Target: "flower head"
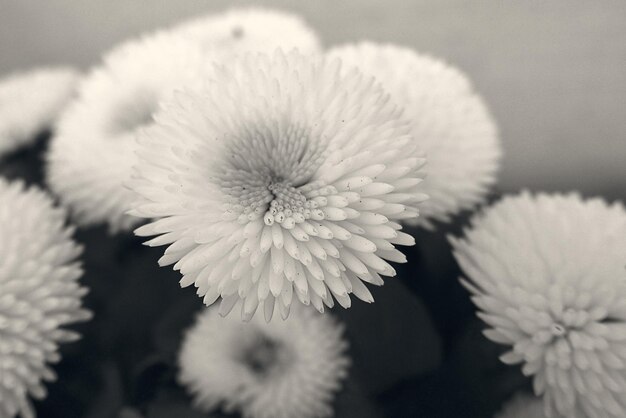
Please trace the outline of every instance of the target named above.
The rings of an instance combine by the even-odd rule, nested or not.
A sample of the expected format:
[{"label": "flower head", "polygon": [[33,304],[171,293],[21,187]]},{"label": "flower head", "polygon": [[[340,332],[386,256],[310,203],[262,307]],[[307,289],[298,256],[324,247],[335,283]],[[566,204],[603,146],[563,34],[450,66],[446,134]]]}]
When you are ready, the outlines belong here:
[{"label": "flower head", "polygon": [[213,53],[228,53],[261,52],[272,53],[277,47],[286,50],[297,49],[302,53],[316,53],[320,48],[320,42],[316,33],[297,15],[290,13],[261,8],[240,8],[227,11],[223,13],[210,15],[184,22],[173,29],[177,32],[197,42]]},{"label": "flower head", "polygon": [[115,48],[106,55],[102,65],[93,69],[78,87],[78,96],[62,116],[48,155],[48,181],[51,187],[69,208],[79,224],[86,225],[107,222],[112,231],[127,230],[138,221],[125,213],[131,206],[134,194],[123,185],[131,176],[132,167],[136,161],[135,151],[136,147],[135,136],[140,129],[153,123],[152,114],[158,107],[159,101],[172,94],[177,87],[190,81],[202,65],[203,57],[198,48],[186,40],[166,32],[161,32],[129,41]]},{"label": "flower head", "polygon": [[235,60],[226,67],[216,67],[210,83],[202,89],[189,91],[164,107],[157,117],[159,124],[142,135],[137,179],[131,186],[142,197],[135,206],[134,215],[158,220],[136,230],[140,236],[158,235],[148,245],[170,245],[159,264],[171,264],[184,275],[180,285],[196,285],[207,306],[220,298],[227,313],[238,299],[243,299],[242,316],[249,320],[261,302],[272,307],[277,300],[282,316],[287,317],[294,293],[303,304],[311,303],[320,311],[333,306],[333,297],[344,307],[350,306],[350,293],[371,303],[371,295],[361,281],[382,285],[381,276],[393,276],[396,272],[386,260],[404,262],[405,258],[393,245],[413,245],[413,240],[396,221],[416,216],[415,203],[426,198],[418,191],[423,160],[415,157],[407,123],[398,118],[399,110],[392,105],[379,87],[356,71],[342,77],[339,62],[278,51],[272,56],[251,53]]},{"label": "flower head", "polygon": [[77,282],[82,272],[76,260],[82,249],[71,239],[73,229],[64,226],[65,212],[54,207],[50,198],[37,188],[25,189],[21,182],[10,183],[0,178],[0,294],[0,417],[12,417],[20,414],[33,417],[33,410],[28,399],[29,395],[38,399],[45,397],[46,391],[42,381],[55,380],[55,373],[49,368],[49,364],[59,361],[58,344],[78,339],[77,333],[61,328],[68,324],[88,319],[89,312],[81,308],[81,298],[87,291]]},{"label": "flower head", "polygon": [[448,221],[451,216],[482,201],[488,189],[495,181],[501,152],[496,126],[482,99],[474,90],[466,76],[460,71],[435,58],[417,53],[411,49],[392,45],[365,43],[336,47],[328,52],[329,56],[341,58],[345,63],[356,66],[363,72],[374,76],[391,95],[392,99],[405,109],[404,115],[412,122],[411,133],[420,149],[426,152],[428,176],[423,185],[423,191],[431,198],[420,206],[420,217],[408,221],[409,224],[418,224],[431,228],[433,220]]},{"label": "flower head", "polygon": [[548,418],[545,414],[542,400],[539,398],[523,394],[518,394],[507,402],[499,413],[495,415],[495,418]]},{"label": "flower head", "polygon": [[15,73],[0,80],[0,157],[34,140],[39,133],[50,128],[59,113],[74,93],[75,85],[79,74],[73,69],[61,67],[51,67],[49,68],[39,68],[24,72]]},{"label": "flower head", "polygon": [[193,393],[195,404],[201,409],[207,411],[222,405],[229,410],[239,410],[248,418],[318,418],[332,416],[331,402],[335,392],[341,388],[341,381],[346,375],[349,361],[345,354],[347,344],[343,338],[343,328],[330,315],[322,315],[309,308],[300,307],[285,321],[266,323],[257,317],[252,322],[244,323],[235,317],[222,318],[215,308],[209,308],[199,315],[197,322],[186,334],[179,357],[180,369],[179,380]]},{"label": "flower head", "polygon": [[473,294],[472,299],[481,311],[479,315],[490,327],[484,334],[491,340],[512,347],[501,359],[508,364],[522,363],[522,373],[533,378],[535,393],[544,395],[547,410],[568,417],[626,417],[626,271],[624,267],[626,254],[626,211],[621,204],[608,204],[600,199],[583,200],[578,194],[563,195],[531,194],[525,192],[517,196],[505,198],[474,218],[463,239],[451,239],[456,257],[468,278],[462,282]]}]

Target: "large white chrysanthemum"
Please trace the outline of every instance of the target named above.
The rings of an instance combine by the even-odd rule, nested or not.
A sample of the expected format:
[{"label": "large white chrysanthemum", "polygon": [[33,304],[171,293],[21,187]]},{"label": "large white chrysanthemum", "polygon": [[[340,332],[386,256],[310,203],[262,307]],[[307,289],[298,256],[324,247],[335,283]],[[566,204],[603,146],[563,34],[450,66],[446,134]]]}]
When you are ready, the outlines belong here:
[{"label": "large white chrysanthemum", "polygon": [[328,52],[329,56],[341,58],[345,63],[356,66],[365,73],[375,76],[391,95],[392,99],[406,109],[404,114],[412,123],[412,134],[420,149],[426,152],[428,176],[423,184],[424,192],[430,196],[429,200],[420,206],[420,217],[408,222],[431,228],[433,220],[448,221],[451,216],[482,201],[489,188],[495,181],[501,153],[497,129],[491,116],[481,97],[476,93],[466,76],[457,69],[436,58],[420,54],[408,48],[385,44],[364,43],[335,47]]},{"label": "large white chrysanthemum", "polygon": [[227,318],[220,317],[216,308],[209,308],[199,315],[197,322],[186,334],[179,357],[180,369],[179,379],[193,395],[195,405],[206,412],[222,405],[226,410],[239,410],[246,418],[317,418],[332,416],[331,404],[334,394],[341,388],[341,382],[346,375],[349,361],[345,353],[347,345],[343,338],[343,328],[329,315],[322,315],[310,308],[302,306],[294,309],[287,321],[275,321],[268,324],[258,317],[247,324],[232,316]]},{"label": "large white chrysanthemum", "polygon": [[49,68],[39,68],[24,72],[15,73],[0,80],[0,157],[34,140],[39,133],[51,127],[60,112],[74,93],[76,82],[79,76],[75,70],[63,67],[51,67]]},{"label": "large white chrysanthemum", "polygon": [[548,418],[545,414],[542,399],[537,397],[531,396],[524,394],[518,394],[505,404],[500,412],[496,414],[494,418]]},{"label": "large white chrysanthemum", "polygon": [[522,363],[523,374],[533,377],[535,393],[544,395],[547,409],[569,418],[588,417],[625,417],[626,411],[626,211],[620,203],[610,205],[599,199],[584,200],[577,194],[562,195],[532,194],[525,192],[520,195],[505,198],[473,219],[464,239],[451,239],[457,259],[469,279],[462,282],[473,294],[472,299],[481,311],[479,315],[491,328],[484,333],[491,340],[512,347],[501,359],[508,364]]},{"label": "large white chrysanthemum", "polygon": [[48,181],[51,187],[69,208],[79,224],[84,225],[108,222],[112,231],[127,230],[138,221],[126,214],[134,197],[133,193],[124,186],[136,161],[135,151],[136,147],[135,135],[137,131],[152,123],[152,114],[158,107],[159,101],[171,95],[179,85],[191,82],[205,60],[199,49],[187,40],[166,32],[161,32],[129,41],[115,48],[105,56],[103,64],[92,71],[79,86],[77,97],[60,119],[57,133],[52,141],[48,157]]},{"label": "large white chrysanthemum", "polygon": [[303,304],[311,303],[319,310],[333,306],[333,297],[344,307],[350,306],[350,292],[369,303],[373,299],[361,280],[378,285],[383,283],[381,276],[395,276],[395,270],[385,260],[404,262],[405,258],[393,245],[414,245],[414,239],[401,231],[397,221],[417,216],[416,203],[426,198],[419,190],[423,160],[415,157],[414,142],[408,134],[408,123],[398,118],[399,110],[391,104],[382,89],[356,71],[340,76],[340,62],[277,51],[273,56],[249,54],[222,67],[216,67],[207,87],[181,95],[156,116],[159,124],[141,135],[139,178],[132,186],[141,197],[133,214],[159,220],[135,230],[141,236],[158,235],[148,245],[170,245],[159,264],[172,264],[183,273],[182,286],[194,283],[207,306],[222,297],[222,308],[228,312],[238,299],[243,299],[242,316],[250,319],[261,302],[269,311],[277,300],[283,317],[287,317],[294,293]]},{"label": "large white chrysanthemum", "polygon": [[314,53],[320,51],[320,42],[314,30],[310,27],[297,15],[285,12],[260,8],[231,9],[223,13],[210,15],[184,22],[173,29],[177,32],[198,42],[213,53],[228,53],[261,52],[272,53],[277,47],[286,50],[297,49],[302,53]]},{"label": "large white chrysanthemum", "polygon": [[0,279],[0,417],[13,417],[20,414],[24,417],[31,417],[35,414],[27,396],[40,399],[46,396],[46,391],[43,382],[56,379],[48,364],[59,361],[58,344],[78,339],[77,333],[61,328],[65,325],[90,318],[89,312],[81,308],[81,298],[87,291],[77,282],[82,272],[76,260],[82,249],[71,238],[74,229],[65,227],[65,211],[53,207],[52,200],[36,188],[26,189],[21,182],[10,183],[0,178]]}]

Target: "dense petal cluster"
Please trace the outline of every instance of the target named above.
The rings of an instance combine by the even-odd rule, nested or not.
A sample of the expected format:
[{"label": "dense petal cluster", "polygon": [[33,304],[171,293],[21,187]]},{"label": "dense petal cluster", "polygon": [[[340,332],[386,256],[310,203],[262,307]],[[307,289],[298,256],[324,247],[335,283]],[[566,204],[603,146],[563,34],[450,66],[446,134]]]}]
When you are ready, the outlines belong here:
[{"label": "dense petal cluster", "polygon": [[65,211],[53,207],[51,199],[38,189],[25,189],[21,182],[10,183],[0,178],[0,290],[0,417],[12,417],[20,414],[25,417],[31,417],[35,414],[27,396],[39,399],[45,397],[46,391],[43,382],[55,379],[55,375],[49,364],[59,361],[58,344],[78,339],[77,333],[61,328],[65,325],[90,318],[89,312],[81,308],[81,298],[86,292],[77,279],[83,274],[76,260],[82,249],[70,238],[74,230],[65,226]]},{"label": "dense petal cluster", "polygon": [[73,95],[79,75],[75,70],[63,67],[52,67],[48,68],[39,68],[24,72],[15,73],[0,80],[0,157],[35,139],[38,134],[51,127],[60,112]]},{"label": "dense petal cluster", "polygon": [[407,222],[432,228],[432,220],[448,221],[451,216],[464,209],[468,209],[482,201],[489,188],[495,181],[501,153],[500,144],[496,126],[482,99],[475,91],[466,76],[459,70],[438,59],[417,53],[411,49],[392,45],[365,43],[341,46],[332,49],[327,53],[332,57],[339,57],[347,64],[356,66],[362,71],[375,77],[391,95],[394,101],[405,109],[404,115],[413,123],[411,133],[421,150],[425,151],[428,161],[428,176],[424,182],[422,190],[431,198],[420,207],[420,217]]},{"label": "dense petal cluster", "polygon": [[505,404],[500,412],[496,414],[494,418],[547,418],[547,416],[544,412],[544,406],[541,398],[536,397],[523,394],[518,394]]},{"label": "dense petal cluster", "polygon": [[310,308],[301,306],[293,309],[291,316],[285,321],[266,323],[258,317],[246,324],[234,317],[222,318],[216,308],[209,308],[199,315],[197,322],[186,334],[179,357],[180,369],[179,379],[193,395],[196,406],[206,412],[220,406],[228,410],[240,410],[245,418],[319,418],[332,416],[331,400],[347,373],[349,361],[345,353],[347,344],[343,338],[343,328],[329,315],[322,315]]},{"label": "dense petal cluster", "polygon": [[491,340],[512,347],[501,359],[508,364],[521,363],[523,374],[533,377],[535,394],[544,396],[547,413],[570,418],[626,417],[626,219],[626,211],[621,204],[608,204],[600,199],[583,200],[578,194],[563,195],[531,194],[525,192],[517,196],[507,197],[474,218],[463,239],[451,239],[456,257],[468,278],[462,282],[473,294],[472,299],[481,311],[479,315],[490,327],[484,334]]},{"label": "dense petal cluster", "polygon": [[320,50],[320,42],[315,31],[304,22],[301,17],[286,12],[260,8],[237,8],[218,14],[214,14],[191,20],[178,25],[174,30],[200,44],[205,48],[213,53],[228,53],[260,52],[271,53],[278,47],[286,51],[296,48],[302,53],[314,53]]},{"label": "dense petal cluster", "polygon": [[82,225],[108,222],[112,231],[127,230],[138,221],[126,214],[134,195],[123,184],[129,179],[136,160],[135,152],[136,146],[135,136],[138,130],[152,123],[152,114],[158,107],[159,101],[172,94],[178,86],[190,82],[201,66],[204,59],[198,48],[185,39],[166,32],[160,32],[123,43],[105,55],[102,65],[92,70],[79,85],[77,97],[60,118],[57,134],[53,138],[48,156],[48,181],[52,189],[70,209],[77,222]]},{"label": "dense petal cluster", "polygon": [[214,70],[205,88],[181,94],[157,115],[158,125],[142,133],[137,177],[131,186],[141,196],[132,214],[157,220],[136,230],[139,236],[159,235],[147,244],[169,246],[159,264],[172,265],[183,274],[181,285],[195,284],[208,306],[221,297],[222,307],[227,311],[243,298],[242,316],[248,320],[262,303],[270,312],[276,300],[283,317],[287,317],[294,294],[301,303],[314,305],[320,312],[334,304],[333,297],[344,307],[350,307],[350,292],[369,303],[373,300],[362,280],[380,286],[383,276],[395,276],[395,269],[386,261],[405,262],[405,257],[393,245],[414,245],[414,239],[401,231],[398,221],[417,216],[416,203],[426,198],[420,191],[422,158],[416,157],[415,145],[408,133],[408,123],[399,118],[400,110],[391,104],[381,88],[356,71],[341,76],[340,62],[277,51],[274,55],[248,54]]}]

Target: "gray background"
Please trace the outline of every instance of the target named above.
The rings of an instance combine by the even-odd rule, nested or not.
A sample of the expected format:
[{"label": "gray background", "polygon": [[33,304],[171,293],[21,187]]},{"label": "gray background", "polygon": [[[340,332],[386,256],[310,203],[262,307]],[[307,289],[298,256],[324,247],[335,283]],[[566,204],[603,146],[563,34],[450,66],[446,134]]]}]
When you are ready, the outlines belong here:
[{"label": "gray background", "polygon": [[[626,197],[626,1],[524,0],[457,1],[451,0],[412,1],[406,0],[323,0],[305,1],[273,0],[253,3],[298,12],[317,30],[326,46],[362,39],[396,42],[442,57],[466,71],[486,98],[499,123],[506,153],[499,183],[503,191],[514,191],[520,188],[555,190],[580,190],[589,195],[602,194],[610,198]],[[68,63],[85,68],[97,62],[100,53],[125,38],[189,16],[254,2],[212,0],[0,0],[0,74],[41,64]]]}]

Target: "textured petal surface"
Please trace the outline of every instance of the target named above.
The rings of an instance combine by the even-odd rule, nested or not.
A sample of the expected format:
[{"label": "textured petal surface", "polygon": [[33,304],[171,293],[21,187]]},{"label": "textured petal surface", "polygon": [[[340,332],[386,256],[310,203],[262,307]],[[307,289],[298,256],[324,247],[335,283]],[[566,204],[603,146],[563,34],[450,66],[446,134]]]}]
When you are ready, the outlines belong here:
[{"label": "textured petal surface", "polygon": [[297,15],[287,12],[261,8],[250,7],[233,9],[219,14],[213,14],[191,20],[178,25],[173,30],[201,44],[205,48],[213,52],[239,53],[254,51],[272,53],[277,47],[286,50],[297,49],[303,53],[314,53],[320,49],[320,42],[315,31],[310,27]]},{"label": "textured petal surface", "polygon": [[420,191],[423,159],[415,158],[407,122],[399,118],[400,109],[393,105],[380,87],[356,71],[341,76],[339,61],[277,51],[274,55],[248,54],[229,63],[228,67],[216,66],[206,87],[187,91],[165,106],[156,117],[159,124],[141,134],[136,179],[131,186],[141,196],[132,214],[157,220],[136,230],[139,236],[157,235],[147,245],[169,245],[159,264],[171,265],[183,274],[181,286],[195,285],[208,306],[221,297],[221,308],[227,314],[240,298],[243,319],[250,319],[260,306],[268,313],[276,302],[284,319],[294,299],[321,311],[337,302],[344,307],[351,306],[350,293],[367,302],[374,301],[364,282],[383,285],[382,276],[395,276],[395,271],[388,261],[405,262],[405,258],[394,245],[414,245],[413,238],[401,231],[400,220],[417,216],[416,204],[426,198]]},{"label": "textured petal surface", "polygon": [[134,139],[137,131],[152,123],[152,113],[157,110],[159,101],[171,95],[179,85],[189,82],[197,72],[203,61],[202,53],[191,42],[166,32],[160,32],[123,43],[106,54],[101,65],[93,69],[78,86],[78,95],[61,117],[56,135],[52,139],[48,156],[48,182],[53,190],[70,209],[76,220],[81,225],[108,223],[112,231],[127,230],[138,221],[126,215],[134,196],[123,184],[130,178],[132,167],[136,160]]},{"label": "textured petal surface", "polygon": [[70,68],[58,67],[50,67],[48,68],[39,68],[12,74],[0,80],[0,157],[36,139],[37,135],[53,125],[57,116],[74,94],[76,83],[79,77],[78,72]]},{"label": "textured petal surface", "polygon": [[215,307],[207,309],[199,315],[196,324],[187,331],[179,357],[180,369],[179,379],[192,393],[197,407],[207,412],[221,405],[227,410],[240,410],[245,417],[256,418],[308,418],[332,416],[331,402],[346,375],[349,361],[345,356],[347,345],[343,338],[343,328],[329,315],[322,315],[311,308],[301,306],[294,309],[292,315],[285,321],[266,323],[259,317],[246,324],[234,317],[222,318]]},{"label": "textured petal surface", "polygon": [[336,47],[328,51],[328,56],[341,58],[346,64],[356,66],[362,71],[375,77],[391,95],[393,101],[404,108],[404,114],[411,122],[411,133],[420,150],[426,152],[428,177],[424,180],[423,191],[431,198],[420,206],[420,217],[406,221],[410,224],[417,224],[431,228],[435,220],[446,222],[461,210],[471,208],[482,201],[490,187],[495,183],[501,153],[501,149],[496,126],[484,102],[465,75],[459,70],[436,58],[415,52],[411,49],[390,44],[364,43]]},{"label": "textured petal surface", "polygon": [[80,337],[75,332],[62,329],[65,325],[88,319],[91,313],[81,308],[81,298],[87,292],[77,281],[83,273],[76,260],[82,249],[70,238],[74,229],[65,227],[65,211],[53,207],[51,199],[36,188],[25,189],[21,182],[10,183],[0,179],[0,300],[0,417],[12,417],[20,414],[25,417],[32,417],[34,413],[28,397],[40,399],[47,395],[43,382],[55,380],[55,374],[49,365],[60,360],[58,349],[60,343],[72,341]]},{"label": "textured petal surface", "polygon": [[547,412],[557,416],[572,417],[622,417],[626,415],[626,272],[624,268],[626,253],[626,211],[621,204],[608,204],[600,199],[583,200],[578,194],[563,195],[531,194],[525,192],[517,196],[507,197],[474,218],[463,239],[452,238],[456,257],[467,277],[463,282],[473,295],[472,300],[480,310],[479,315],[488,325],[485,335],[494,342],[510,346],[510,350],[500,358],[507,364],[521,364],[524,375],[532,376],[535,394],[543,395]]}]

